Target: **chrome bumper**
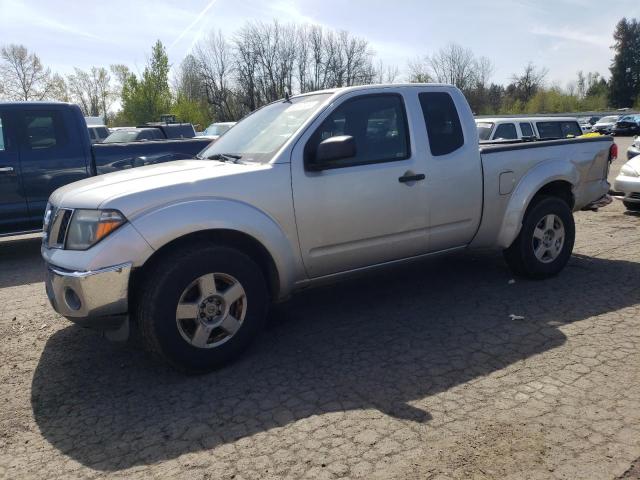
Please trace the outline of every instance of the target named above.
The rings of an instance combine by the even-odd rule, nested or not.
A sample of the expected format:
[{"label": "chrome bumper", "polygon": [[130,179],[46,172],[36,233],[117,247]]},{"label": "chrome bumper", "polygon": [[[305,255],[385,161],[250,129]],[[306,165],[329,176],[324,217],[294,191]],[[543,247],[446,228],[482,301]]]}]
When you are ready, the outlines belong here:
[{"label": "chrome bumper", "polygon": [[56,311],[70,320],[81,325],[105,330],[117,328],[121,325],[128,311],[128,286],[132,263],[126,263],[92,271],[71,271],[47,264],[46,281],[46,290],[50,303]]}]

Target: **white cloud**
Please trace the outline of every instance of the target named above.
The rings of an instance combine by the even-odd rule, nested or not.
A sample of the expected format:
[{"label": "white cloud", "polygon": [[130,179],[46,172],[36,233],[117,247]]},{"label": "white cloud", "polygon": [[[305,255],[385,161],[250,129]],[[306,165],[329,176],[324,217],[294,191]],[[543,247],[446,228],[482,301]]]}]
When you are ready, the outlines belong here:
[{"label": "white cloud", "polygon": [[603,35],[595,35],[590,33],[586,33],[566,27],[555,29],[542,26],[536,26],[531,29],[530,33],[538,35],[561,39],[570,41],[583,43],[602,48],[609,49],[609,46],[612,40],[609,36]]}]

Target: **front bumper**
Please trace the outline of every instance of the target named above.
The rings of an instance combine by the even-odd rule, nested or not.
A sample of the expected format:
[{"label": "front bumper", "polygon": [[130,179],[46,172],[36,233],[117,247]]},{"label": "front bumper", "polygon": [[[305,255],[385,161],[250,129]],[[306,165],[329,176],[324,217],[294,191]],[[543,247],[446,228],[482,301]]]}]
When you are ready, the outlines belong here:
[{"label": "front bumper", "polygon": [[632,177],[623,175],[619,175],[615,180],[614,185],[614,190],[618,192],[623,192],[625,195],[624,200],[633,203],[640,203],[640,177]]},{"label": "front bumper", "polygon": [[46,281],[46,292],[52,307],[59,313],[75,323],[84,326],[104,330],[111,330],[118,329],[126,321],[128,308],[128,295],[129,279],[132,267],[132,263],[126,263],[92,271],[72,271],[47,264]]},{"label": "front bumper", "polygon": [[627,150],[627,160],[630,160],[635,157],[639,155],[640,155],[640,147],[636,147],[635,145],[631,145]]}]

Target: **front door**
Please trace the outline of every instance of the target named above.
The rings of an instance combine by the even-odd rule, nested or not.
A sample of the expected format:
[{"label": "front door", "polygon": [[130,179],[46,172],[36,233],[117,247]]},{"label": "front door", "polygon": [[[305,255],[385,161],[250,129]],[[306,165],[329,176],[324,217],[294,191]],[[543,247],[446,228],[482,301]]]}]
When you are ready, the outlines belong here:
[{"label": "front door", "polygon": [[0,235],[30,230],[27,204],[21,184],[19,156],[15,139],[15,123],[9,111],[0,111]]},{"label": "front door", "polygon": [[85,150],[86,137],[81,137],[77,129],[67,128],[78,123],[71,109],[58,109],[54,107],[41,108],[36,105],[23,111],[20,119],[22,136],[20,154],[24,192],[26,196],[31,219],[34,224],[41,224],[46,204],[51,193],[58,188],[89,176],[89,171]]},{"label": "front door", "polygon": [[[425,176],[426,158],[417,152],[410,137],[404,98],[398,94],[359,94],[355,93],[340,102],[333,110],[324,114],[297,143],[292,154],[292,180],[295,214],[302,256],[308,276],[313,278],[421,254],[428,250],[427,231],[428,208]],[[349,135],[355,139],[356,149],[355,156],[319,166],[320,171],[306,169],[303,160],[312,162],[319,143],[328,137]]]}]

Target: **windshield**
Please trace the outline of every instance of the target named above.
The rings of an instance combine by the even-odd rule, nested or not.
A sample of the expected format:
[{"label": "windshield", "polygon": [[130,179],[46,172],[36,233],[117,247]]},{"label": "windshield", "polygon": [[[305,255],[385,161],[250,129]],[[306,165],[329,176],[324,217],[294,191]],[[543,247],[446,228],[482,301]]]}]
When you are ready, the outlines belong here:
[{"label": "windshield", "polygon": [[614,116],[609,116],[602,118],[596,123],[611,123],[616,122],[616,121],[618,117]]},{"label": "windshield", "polygon": [[203,135],[210,136],[219,136],[221,135],[231,128],[231,125],[219,124],[211,124],[203,133]]},{"label": "windshield", "polygon": [[485,140],[489,140],[493,129],[494,124],[489,122],[484,122],[480,123],[481,122],[477,123],[477,128],[480,141]]},{"label": "windshield", "polygon": [[131,131],[121,130],[113,133],[108,136],[102,143],[123,143],[135,141],[137,139],[138,131]]},{"label": "windshield", "polygon": [[628,115],[623,117],[618,121],[631,122],[636,122],[636,116],[634,115]]},{"label": "windshield", "polygon": [[243,161],[266,162],[270,160],[277,151],[319,107],[331,94],[327,93],[302,96],[291,98],[290,102],[280,101],[267,105],[246,117],[201,153],[200,157],[207,158],[219,154],[229,154],[240,155]]}]

